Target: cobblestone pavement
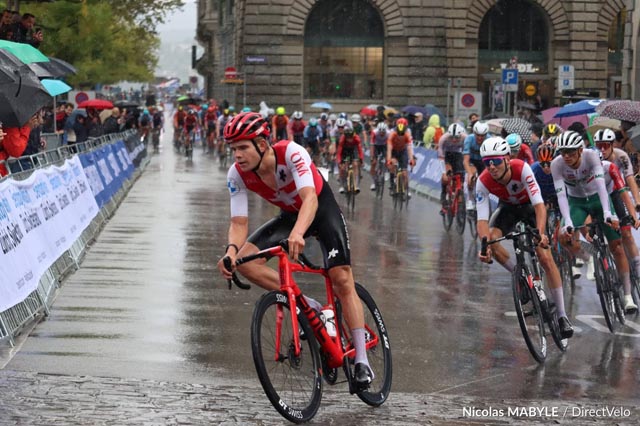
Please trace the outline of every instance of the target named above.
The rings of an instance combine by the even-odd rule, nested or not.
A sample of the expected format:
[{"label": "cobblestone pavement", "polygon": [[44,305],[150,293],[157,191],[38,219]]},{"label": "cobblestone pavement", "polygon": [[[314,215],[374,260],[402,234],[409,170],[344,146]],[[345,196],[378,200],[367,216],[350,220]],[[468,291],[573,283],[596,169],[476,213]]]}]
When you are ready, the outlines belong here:
[{"label": "cobblestone pavement", "polygon": [[[194,425],[217,424],[275,425],[286,423],[271,406],[261,388],[245,383],[223,383],[219,385],[200,385],[120,378],[58,375],[2,370],[0,374],[0,425]],[[325,388],[322,405],[312,424],[367,425],[381,424],[388,425],[423,424],[444,425],[508,425],[512,424],[541,425],[555,424],[620,425],[640,424],[636,405],[608,406],[602,403],[541,402],[534,405],[529,402],[503,400],[494,401],[440,394],[423,395],[411,393],[393,393],[383,407],[371,408],[344,392]],[[545,414],[526,414],[530,409],[546,410]],[[519,410],[519,415],[509,415],[508,410]],[[622,412],[609,411],[617,409]]]}]

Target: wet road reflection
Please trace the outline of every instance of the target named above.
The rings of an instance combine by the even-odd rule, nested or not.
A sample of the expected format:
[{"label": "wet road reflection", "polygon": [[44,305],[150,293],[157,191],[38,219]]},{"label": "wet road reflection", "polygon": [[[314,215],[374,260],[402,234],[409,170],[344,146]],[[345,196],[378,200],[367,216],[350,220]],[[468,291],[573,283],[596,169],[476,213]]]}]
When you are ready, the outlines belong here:
[{"label": "wet road reflection", "polygon": [[[157,154],[90,251],[81,269],[66,282],[48,321],[39,325],[7,368],[51,373],[143,378],[194,383],[215,383],[217,379],[233,379],[259,386],[251,358],[249,326],[254,303],[262,292],[254,286],[251,291],[229,290],[214,266],[227,241],[228,205],[225,170],[198,149],[191,162],[174,153],[167,137],[162,152]],[[568,310],[577,330],[566,355],[560,354],[550,338],[548,361],[539,367],[528,353],[513,312],[509,275],[498,265],[480,265],[475,258],[479,248],[466,231],[464,237],[443,231],[435,203],[414,195],[407,211],[394,212],[389,195],[381,201],[365,190],[357,198],[355,213],[348,216],[355,279],[365,285],[379,304],[390,331],[394,365],[393,391],[404,392],[458,394],[483,398],[542,399],[582,399],[638,402],[640,318],[634,316],[624,335],[614,336],[592,325],[604,324],[593,282],[580,279]],[[273,216],[278,210],[255,197],[250,197],[251,230]],[[323,290],[317,283],[305,282],[303,289],[319,296]],[[320,253],[310,242],[312,258]],[[342,206],[345,200],[335,191]]]}]

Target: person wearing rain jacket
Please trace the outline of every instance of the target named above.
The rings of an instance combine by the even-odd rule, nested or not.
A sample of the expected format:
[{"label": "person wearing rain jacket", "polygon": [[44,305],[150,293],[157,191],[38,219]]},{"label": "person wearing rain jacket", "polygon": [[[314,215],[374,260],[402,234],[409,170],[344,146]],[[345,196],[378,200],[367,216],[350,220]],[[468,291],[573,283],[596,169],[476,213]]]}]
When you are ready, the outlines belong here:
[{"label": "person wearing rain jacket", "polygon": [[[0,161],[12,157],[16,158],[22,156],[27,146],[32,127],[36,127],[38,124],[38,117],[36,113],[23,127],[16,127],[0,128]],[[4,165],[0,164],[0,176],[4,176],[8,174],[8,172]]]},{"label": "person wearing rain jacket", "polygon": [[430,148],[437,149],[440,137],[444,134],[444,130],[441,126],[440,122],[440,118],[438,114],[433,114],[429,119],[428,126],[426,130],[422,139],[423,143],[426,148]]}]

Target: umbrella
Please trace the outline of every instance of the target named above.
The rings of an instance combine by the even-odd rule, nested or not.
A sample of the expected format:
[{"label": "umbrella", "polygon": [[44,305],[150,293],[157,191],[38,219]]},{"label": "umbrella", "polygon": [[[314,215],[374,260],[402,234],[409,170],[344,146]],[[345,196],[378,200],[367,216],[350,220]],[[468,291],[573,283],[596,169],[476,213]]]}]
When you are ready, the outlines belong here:
[{"label": "umbrella", "polygon": [[59,78],[60,77],[64,77],[73,74],[77,74],[77,71],[75,67],[67,62],[58,58],[49,57],[49,62],[38,62],[38,65],[46,70],[51,73],[53,77]]},{"label": "umbrella", "polygon": [[595,112],[598,105],[605,101],[605,99],[587,99],[574,103],[565,105],[558,110],[554,116],[556,118],[577,116],[584,115]]},{"label": "umbrella", "polygon": [[181,104],[197,104],[200,100],[200,99],[189,97],[191,96],[189,96],[184,95],[177,98],[176,101]]},{"label": "umbrella", "polygon": [[536,111],[538,108],[534,105],[529,102],[525,101],[519,101],[517,104],[517,106],[521,109],[528,109],[534,111]]},{"label": "umbrella", "polygon": [[590,133],[594,134],[598,130],[608,128],[614,130],[620,130],[621,122],[620,120],[608,118],[608,117],[599,116],[594,118],[592,123],[587,129]]},{"label": "umbrella", "polygon": [[527,143],[529,146],[532,142],[531,137],[531,123],[524,119],[520,118],[510,118],[502,120],[502,125],[504,130],[509,133],[516,133],[520,135],[524,143]]},{"label": "umbrella", "polygon": [[21,127],[40,109],[51,102],[51,98],[33,72],[21,73],[18,78],[17,82],[7,81],[0,83],[0,119],[5,127]]},{"label": "umbrella", "polygon": [[137,108],[140,106],[139,103],[137,103],[131,100],[119,100],[115,102],[114,101],[114,106],[120,108]]},{"label": "umbrella", "polygon": [[0,40],[0,49],[6,50],[10,52],[14,55],[21,61],[26,64],[34,62],[48,62],[49,58],[38,50],[38,49],[28,44],[22,43],[17,43],[5,40]]},{"label": "umbrella", "polygon": [[40,82],[51,96],[56,96],[68,92],[73,88],[61,80],[48,79],[44,79]]},{"label": "umbrella", "polygon": [[360,110],[360,114],[364,116],[364,115],[368,116],[372,116],[372,117],[377,115],[377,110],[366,107],[364,107]]},{"label": "umbrella", "polygon": [[494,134],[500,134],[503,127],[503,124],[502,124],[505,119],[503,118],[498,118],[496,119],[492,119],[485,122],[489,128],[489,132],[493,133]]},{"label": "umbrella", "polygon": [[316,108],[332,110],[332,106],[331,104],[327,102],[322,101],[320,102],[316,102],[312,104],[311,105],[312,108]]},{"label": "umbrella", "polygon": [[429,117],[427,116],[428,112],[427,109],[423,107],[413,105],[409,105],[402,108],[402,112],[406,113],[407,114],[411,114],[415,115],[418,112],[422,113],[424,117]]},{"label": "umbrella", "polygon": [[623,101],[608,101],[600,104],[596,110],[602,116],[635,123],[640,123],[640,102],[636,101],[630,101],[627,100]]},{"label": "umbrella", "polygon": [[445,126],[447,125],[447,121],[446,117],[438,107],[437,107],[432,104],[427,104],[426,103],[425,108],[427,112],[425,115],[425,119],[426,119],[430,118],[433,114],[437,114],[439,116],[440,120],[440,124],[441,126]]},{"label": "umbrella", "polygon": [[114,107],[113,103],[107,100],[99,99],[89,99],[91,100],[84,101],[78,104],[78,108],[91,108],[100,110],[103,109],[110,109]]},{"label": "umbrella", "polygon": [[390,115],[395,115],[400,113],[395,109],[390,107],[386,107],[384,111],[384,115],[388,117]]},{"label": "umbrella", "polygon": [[554,123],[564,128],[568,128],[572,124],[575,122],[580,122],[587,128],[589,120],[587,114],[580,115],[568,117],[554,117],[561,107],[553,107],[542,111],[543,122],[546,124]]}]

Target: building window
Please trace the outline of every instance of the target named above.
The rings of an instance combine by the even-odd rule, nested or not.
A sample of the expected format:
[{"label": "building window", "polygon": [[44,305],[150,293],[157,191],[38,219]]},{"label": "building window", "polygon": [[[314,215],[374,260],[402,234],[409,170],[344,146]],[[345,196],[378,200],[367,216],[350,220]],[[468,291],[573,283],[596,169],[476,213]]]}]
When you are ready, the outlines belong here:
[{"label": "building window", "polygon": [[306,98],[357,98],[362,99],[383,97],[384,27],[379,13],[367,0],[320,0],[313,8],[309,15],[305,28],[304,43],[304,92]]},{"label": "building window", "polygon": [[485,68],[481,72],[493,72],[500,69],[501,65],[516,56],[520,64],[532,64],[528,72],[543,73],[548,72],[548,24],[543,10],[529,0],[500,0],[486,14],[481,24],[478,37],[479,59],[479,68]]},{"label": "building window", "polygon": [[623,8],[616,16],[609,29],[608,40],[608,72],[609,76],[615,75],[619,77],[622,73],[623,52],[624,44],[625,23],[627,18],[627,13],[626,8]]}]

